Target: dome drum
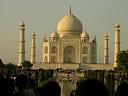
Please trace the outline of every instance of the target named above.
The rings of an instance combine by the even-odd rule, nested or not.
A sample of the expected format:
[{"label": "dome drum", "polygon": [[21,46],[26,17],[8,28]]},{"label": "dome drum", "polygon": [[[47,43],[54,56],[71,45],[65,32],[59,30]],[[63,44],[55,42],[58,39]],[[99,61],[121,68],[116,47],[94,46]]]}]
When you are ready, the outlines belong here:
[{"label": "dome drum", "polygon": [[73,30],[69,30],[65,31],[61,31],[60,37],[67,36],[80,36],[81,32],[82,31],[77,30],[79,31]]}]

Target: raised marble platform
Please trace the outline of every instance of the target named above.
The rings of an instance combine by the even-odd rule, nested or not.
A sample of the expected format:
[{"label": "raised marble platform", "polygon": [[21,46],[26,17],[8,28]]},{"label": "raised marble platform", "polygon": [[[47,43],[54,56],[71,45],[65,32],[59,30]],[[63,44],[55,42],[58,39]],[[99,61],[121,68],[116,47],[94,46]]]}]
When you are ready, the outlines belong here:
[{"label": "raised marble platform", "polygon": [[41,69],[39,68],[46,69],[55,69],[59,68],[66,69],[75,69],[75,70],[79,68],[81,69],[88,70],[112,70],[113,68],[113,64],[52,64],[40,63],[36,63],[38,64],[33,64],[32,70],[33,69]]}]

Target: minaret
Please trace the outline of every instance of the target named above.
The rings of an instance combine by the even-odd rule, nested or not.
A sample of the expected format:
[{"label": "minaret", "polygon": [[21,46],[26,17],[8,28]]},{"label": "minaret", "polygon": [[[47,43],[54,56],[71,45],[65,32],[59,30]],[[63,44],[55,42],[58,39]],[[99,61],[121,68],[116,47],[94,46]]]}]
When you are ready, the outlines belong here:
[{"label": "minaret", "polygon": [[117,57],[120,51],[120,25],[117,23],[115,26],[115,44],[114,48],[115,46],[114,51],[114,67],[115,67],[119,66],[117,64]]},{"label": "minaret", "polygon": [[35,33],[32,33],[32,37],[31,48],[31,63],[33,64],[37,61],[35,59],[36,55],[36,51],[35,48],[36,50],[35,42],[35,38],[36,40],[35,35],[36,37]]},{"label": "minaret", "polygon": [[24,63],[25,57],[25,32],[24,34],[25,30],[25,25],[23,21],[23,19],[20,24],[20,29],[19,27],[20,31],[20,39],[19,52],[19,61],[18,66],[21,66],[22,64],[23,61]]},{"label": "minaret", "polygon": [[108,44],[108,35],[109,34],[105,33],[104,38],[104,64],[109,64],[109,56],[108,49],[109,51]]}]

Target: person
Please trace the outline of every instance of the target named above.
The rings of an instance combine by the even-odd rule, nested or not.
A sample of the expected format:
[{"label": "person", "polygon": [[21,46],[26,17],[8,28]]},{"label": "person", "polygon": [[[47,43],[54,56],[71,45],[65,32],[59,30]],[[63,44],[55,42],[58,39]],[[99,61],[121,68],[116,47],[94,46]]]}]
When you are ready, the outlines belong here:
[{"label": "person", "polygon": [[128,86],[127,82],[122,82],[119,86],[118,84],[117,90],[115,96],[128,96]]},{"label": "person", "polygon": [[17,89],[14,96],[36,96],[36,95],[33,90],[27,89],[28,81],[28,77],[26,75],[20,74],[22,75],[18,75],[15,80],[15,84]]},{"label": "person", "polygon": [[98,80],[94,79],[88,79],[86,80],[82,80],[78,82],[76,93],[76,96],[109,96],[109,93],[106,87],[103,83]]},{"label": "person", "polygon": [[0,78],[0,96],[13,96],[13,93],[15,89],[14,80],[10,78],[6,77],[8,78],[2,78],[4,77]]},{"label": "person", "polygon": [[70,96],[78,96],[76,94],[76,90],[72,90],[70,94]]},{"label": "person", "polygon": [[61,90],[61,89],[58,83],[56,83],[58,82],[54,80],[50,80],[46,82],[39,88],[39,95],[42,96],[60,96]]}]

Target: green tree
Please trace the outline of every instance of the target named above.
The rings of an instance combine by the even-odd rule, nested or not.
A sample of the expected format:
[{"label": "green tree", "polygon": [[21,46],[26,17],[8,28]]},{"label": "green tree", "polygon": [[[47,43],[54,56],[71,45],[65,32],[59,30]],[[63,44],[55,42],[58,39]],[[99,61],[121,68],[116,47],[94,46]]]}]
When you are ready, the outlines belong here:
[{"label": "green tree", "polygon": [[109,92],[110,96],[114,96],[114,83],[115,81],[114,74],[109,72],[108,74],[107,72],[106,82],[106,86]]},{"label": "green tree", "polygon": [[22,68],[25,69],[29,69],[34,65],[30,63],[32,62],[25,60],[22,64]]},{"label": "green tree", "polygon": [[0,60],[0,68],[4,68],[5,66],[1,59]]},{"label": "green tree", "polygon": [[119,66],[120,67],[124,67],[125,69],[125,73],[128,69],[128,50],[124,50],[120,51],[120,52],[117,57],[117,62]]},{"label": "green tree", "polygon": [[11,63],[8,63],[8,65],[7,63],[5,67],[9,70],[15,70],[17,66]]},{"label": "green tree", "polygon": [[7,68],[8,76],[12,76],[10,75],[16,72],[16,68],[17,66],[11,63],[9,63],[5,65],[6,70]]}]

